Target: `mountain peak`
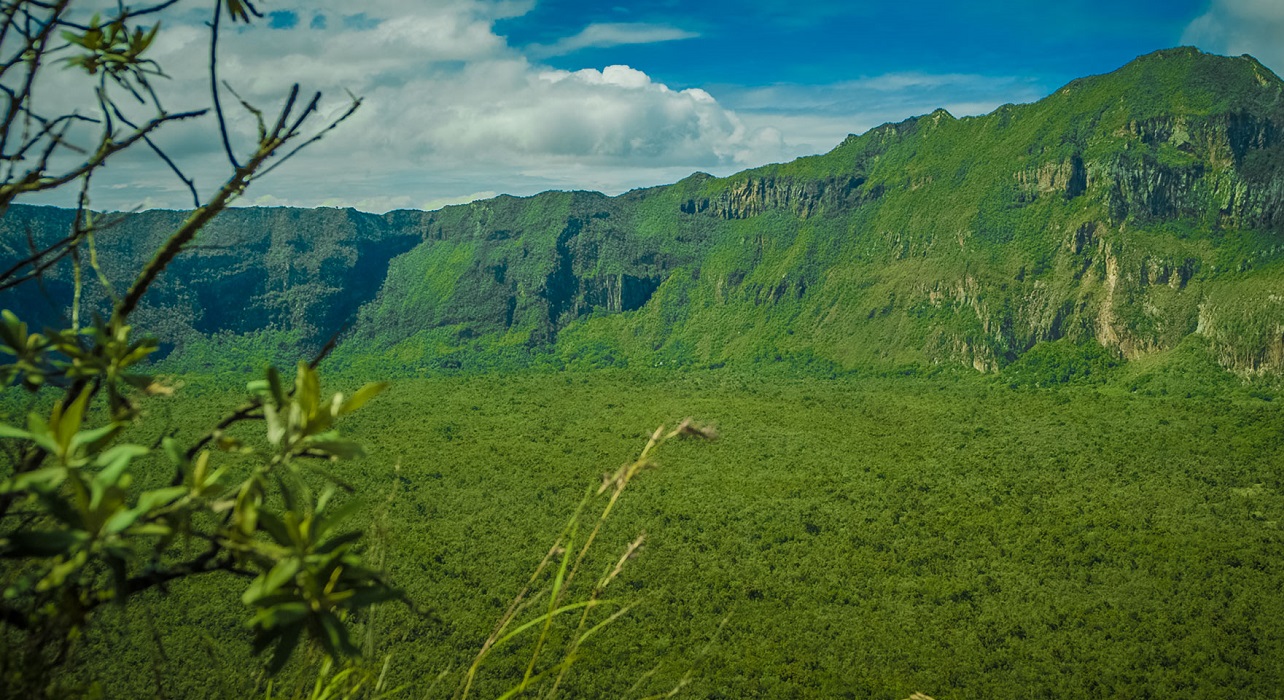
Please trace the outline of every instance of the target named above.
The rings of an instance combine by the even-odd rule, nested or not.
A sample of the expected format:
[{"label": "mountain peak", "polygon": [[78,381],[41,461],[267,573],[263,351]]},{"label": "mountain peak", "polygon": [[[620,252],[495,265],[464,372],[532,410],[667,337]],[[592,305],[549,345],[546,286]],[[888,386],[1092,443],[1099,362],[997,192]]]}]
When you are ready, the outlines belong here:
[{"label": "mountain peak", "polygon": [[1069,97],[1090,103],[1127,102],[1131,111],[1140,117],[1168,114],[1202,115],[1233,112],[1275,112],[1284,104],[1284,81],[1252,56],[1231,57],[1203,52],[1195,47],[1183,46],[1154,52],[1140,56],[1113,72],[1077,79],[1058,90],[1048,100],[1057,101]]}]

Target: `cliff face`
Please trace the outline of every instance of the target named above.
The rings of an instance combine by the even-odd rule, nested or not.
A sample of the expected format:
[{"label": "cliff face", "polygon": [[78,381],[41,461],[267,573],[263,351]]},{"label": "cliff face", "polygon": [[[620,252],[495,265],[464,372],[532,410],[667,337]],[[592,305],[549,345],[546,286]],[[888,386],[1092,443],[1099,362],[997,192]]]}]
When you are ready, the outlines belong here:
[{"label": "cliff face", "polygon": [[[870,363],[955,363],[993,372],[1044,341],[1096,342],[1129,359],[1174,348],[1191,334],[1201,334],[1224,367],[1243,374],[1284,371],[1284,85],[1252,58],[1223,58],[1179,48],[1140,58],[1115,73],[1077,80],[1036,104],[1002,107],[986,116],[956,119],[942,110],[852,137],[828,153],[718,179],[700,173],[678,183],[612,197],[586,192],[551,192],[528,198],[503,197],[432,212],[395,212],[378,217],[340,210],[242,210],[226,214],[166,276],[145,318],[161,331],[176,318],[188,332],[300,329],[311,344],[351,322],[353,329],[338,355],[418,366],[501,365],[518,354],[551,353],[569,361],[702,364],[796,358],[853,366]],[[178,214],[155,212],[127,218],[111,248],[113,275],[136,265]],[[15,208],[4,218],[1,241],[15,249],[26,227],[48,237],[67,225],[54,210]],[[65,292],[66,271],[52,277],[52,296]],[[10,297],[33,309],[39,299]]]},{"label": "cliff face", "polygon": [[[352,321],[361,305],[374,297],[381,286],[390,260],[422,241],[414,227],[391,227],[385,218],[348,210],[232,209],[217,218],[161,276],[135,315],[135,322],[169,341],[222,332],[249,333],[270,329],[294,331],[303,349],[319,347],[330,335]],[[131,279],[182,220],[184,213],[159,210],[101,218],[115,221],[96,237],[101,267],[115,290],[127,289]],[[29,249],[25,241],[51,242],[67,234],[73,220],[71,211],[47,207],[13,206],[0,221],[0,261],[14,260]],[[21,310],[36,327],[65,323],[72,294],[71,266],[52,267],[41,286],[26,285],[0,297],[0,304]],[[109,310],[108,298],[95,276],[86,272],[87,302],[82,314]]]}]

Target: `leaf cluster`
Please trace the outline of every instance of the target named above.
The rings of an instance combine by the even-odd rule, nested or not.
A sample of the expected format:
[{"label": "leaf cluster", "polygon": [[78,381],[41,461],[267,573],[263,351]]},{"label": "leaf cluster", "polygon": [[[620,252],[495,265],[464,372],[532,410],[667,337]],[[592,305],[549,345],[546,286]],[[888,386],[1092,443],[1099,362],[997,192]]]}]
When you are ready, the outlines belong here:
[{"label": "leaf cluster", "polygon": [[79,47],[81,52],[63,59],[68,67],[80,69],[92,76],[102,72],[123,87],[129,87],[132,81],[146,85],[147,76],[165,77],[157,62],[143,57],[143,53],[151,46],[160,28],[159,22],[146,29],[139,27],[130,28],[128,24],[129,17],[127,13],[123,13],[103,24],[100,15],[95,14],[86,27],[80,31],[69,29],[62,31],[61,36],[71,46]]},{"label": "leaf cluster", "polygon": [[[210,448],[189,454],[174,438],[164,438],[161,451],[177,473],[171,486],[137,489],[130,468],[153,450],[119,440],[130,416],[110,414],[106,423],[95,426],[89,421],[93,386],[86,386],[69,402],[57,401],[48,416],[29,413],[25,429],[0,424],[0,438],[20,441],[43,455],[0,483],[0,496],[20,511],[9,514],[0,531],[0,557],[20,562],[22,574],[4,590],[6,621],[28,630],[50,625],[79,628],[98,605],[110,601],[125,602],[135,594],[176,579],[217,570],[251,579],[241,599],[253,612],[246,625],[256,633],[255,652],[276,643],[271,669],[278,670],[302,638],[313,639],[332,656],[357,654],[345,625],[348,616],[373,604],[403,597],[363,563],[357,544],[363,532],[350,528],[350,518],[362,508],[362,501],[336,495],[352,488],[315,462],[332,463],[362,455],[361,446],[342,437],[334,426],[336,419],[354,412],[386,387],[382,383],[365,386],[349,398],[336,393],[324,401],[316,371],[301,362],[292,391],[284,390],[275,368],[251,387],[266,427],[263,443],[255,446],[219,433]],[[239,483],[231,478],[233,458],[248,458],[257,465]],[[182,554],[193,541],[204,549],[193,559]],[[327,479],[319,492],[308,480],[318,473]]]},{"label": "leaf cluster", "polygon": [[[174,258],[189,248],[199,233],[253,183],[352,115],[359,101],[315,130],[321,95],[301,99],[297,84],[287,93],[275,115],[236,98],[259,125],[248,149],[229,133],[219,94],[233,89],[218,79],[218,34],[224,11],[234,24],[262,16],[250,0],[211,0],[209,71],[213,108],[174,112],[163,103],[148,81],[166,74],[149,56],[172,0],[109,10],[80,22],[84,2],[21,0],[0,5],[0,89],[9,98],[0,118],[0,214],[21,196],[66,190],[78,204],[66,235],[38,244],[28,231],[27,249],[0,274],[0,291],[43,280],[46,273],[66,264],[74,281],[63,319],[36,333],[23,307],[0,313],[0,386],[20,385],[50,409],[28,410],[24,426],[0,425],[10,460],[0,482],[0,559],[4,560],[0,617],[5,642],[23,639],[23,662],[14,667],[0,655],[0,687],[16,695],[55,692],[47,682],[97,608],[109,602],[125,604],[141,593],[206,573],[244,577],[256,652],[276,644],[271,670],[278,670],[301,640],[310,639],[332,657],[357,653],[347,630],[352,617],[373,604],[403,596],[363,561],[352,517],[362,507],[351,486],[333,471],[332,464],[362,456],[361,446],[341,435],[336,424],[386,388],[385,383],[366,386],[350,397],[322,395],[315,363],[301,363],[288,391],[275,368],[249,387],[249,401],[189,445],[168,434],[145,446],[127,439],[136,426],[156,425],[145,409],[147,397],[174,393],[142,369],[160,343],[133,331],[130,317]],[[92,180],[119,152],[149,149],[191,194],[194,205],[134,269],[133,283],[118,296],[99,265],[95,239],[120,220],[91,210]],[[159,128],[209,112],[215,115],[230,173],[213,194],[204,198],[178,161],[152,139]],[[46,113],[32,91],[52,64],[84,74],[95,83],[70,113]],[[265,429],[257,441],[232,437],[229,428],[244,421],[261,421]],[[85,268],[96,273],[106,299],[86,299]],[[82,306],[111,312],[81,322]]]}]

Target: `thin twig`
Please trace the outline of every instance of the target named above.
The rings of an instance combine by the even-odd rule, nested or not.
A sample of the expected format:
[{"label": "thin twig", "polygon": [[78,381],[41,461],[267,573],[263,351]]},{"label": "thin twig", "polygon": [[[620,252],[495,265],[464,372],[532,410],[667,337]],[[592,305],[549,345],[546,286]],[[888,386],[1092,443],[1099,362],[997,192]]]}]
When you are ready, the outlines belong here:
[{"label": "thin twig", "polygon": [[213,18],[210,24],[211,34],[209,57],[209,65],[210,83],[214,109],[225,153],[233,169],[240,170],[241,166],[234,153],[231,144],[219,93],[219,82],[217,76],[217,50],[223,0],[216,0]]}]

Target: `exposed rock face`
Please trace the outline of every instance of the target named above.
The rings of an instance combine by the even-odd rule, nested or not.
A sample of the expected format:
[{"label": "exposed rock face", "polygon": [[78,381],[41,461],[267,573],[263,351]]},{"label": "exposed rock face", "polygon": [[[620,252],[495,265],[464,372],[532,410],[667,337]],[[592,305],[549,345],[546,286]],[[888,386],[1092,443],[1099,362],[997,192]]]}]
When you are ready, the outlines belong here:
[{"label": "exposed rock face", "polygon": [[744,219],[759,215],[771,210],[782,210],[804,219],[825,211],[840,211],[877,199],[882,188],[862,188],[866,181],[863,177],[852,175],[844,177],[819,180],[800,180],[751,177],[733,184],[714,200],[688,200],[680,209],[685,213],[706,213],[725,219]]},{"label": "exposed rock face", "polygon": [[1284,178],[1278,168],[1262,166],[1282,155],[1281,125],[1274,119],[1243,113],[1233,113],[1204,118],[1178,117],[1153,118],[1142,122],[1131,122],[1121,137],[1125,144],[1138,143],[1151,147],[1149,152],[1139,156],[1126,151],[1110,161],[1095,164],[1089,171],[1089,186],[1103,180],[1107,182],[1111,215],[1116,221],[1200,217],[1213,209],[1219,217],[1218,225],[1240,228],[1277,228],[1284,223]]},{"label": "exposed rock face", "polygon": [[1055,193],[1063,195],[1067,200],[1083,194],[1087,187],[1087,173],[1082,157],[1076,155],[1070,158],[1055,162],[1046,162],[1033,169],[1017,172],[1017,183],[1022,193],[1022,201],[1032,202],[1039,196]]}]

